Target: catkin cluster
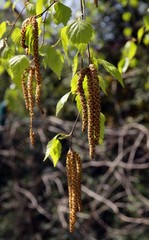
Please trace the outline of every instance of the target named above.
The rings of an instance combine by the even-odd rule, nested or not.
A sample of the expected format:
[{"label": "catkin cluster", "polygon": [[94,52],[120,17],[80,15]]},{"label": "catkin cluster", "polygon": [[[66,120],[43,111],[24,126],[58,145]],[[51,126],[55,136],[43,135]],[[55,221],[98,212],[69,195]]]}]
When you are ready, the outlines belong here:
[{"label": "catkin cluster", "polygon": [[[30,25],[32,29],[32,34],[33,42],[32,51],[33,57],[31,67],[28,67],[30,68],[24,70],[22,76],[22,86],[25,102],[26,107],[29,111],[30,117],[30,140],[33,146],[34,144],[34,134],[32,124],[33,126],[34,110],[34,103],[35,101],[40,111],[43,113],[43,110],[41,106],[41,93],[42,83],[42,79],[40,71],[39,57],[38,50],[38,25],[37,21],[35,17],[30,17],[25,20],[22,25],[21,34],[21,39],[20,43],[23,48],[25,49],[27,55],[28,53],[28,47],[26,41],[26,35],[27,27]],[[35,95],[34,97],[33,90],[33,80],[36,79],[35,86]],[[27,77],[28,74],[28,79]]]},{"label": "catkin cluster", "polygon": [[81,197],[81,175],[82,169],[80,156],[75,152],[71,149],[70,149],[67,154],[66,161],[67,176],[68,184],[69,203],[69,209],[70,213],[69,220],[69,228],[70,232],[72,232],[74,231],[74,227],[76,220],[76,215],[78,210],[80,212],[82,208]]},{"label": "catkin cluster", "polygon": [[[99,141],[100,133],[100,104],[101,106],[100,99],[100,88],[97,69],[94,65],[95,64],[90,64],[89,67],[82,69],[81,70],[79,74],[77,88],[80,99],[82,110],[82,131],[85,131],[87,127],[89,146],[89,153],[91,158],[94,158],[95,152],[95,145],[97,145]],[[85,95],[83,87],[83,82],[86,75],[87,77],[87,98]]]}]

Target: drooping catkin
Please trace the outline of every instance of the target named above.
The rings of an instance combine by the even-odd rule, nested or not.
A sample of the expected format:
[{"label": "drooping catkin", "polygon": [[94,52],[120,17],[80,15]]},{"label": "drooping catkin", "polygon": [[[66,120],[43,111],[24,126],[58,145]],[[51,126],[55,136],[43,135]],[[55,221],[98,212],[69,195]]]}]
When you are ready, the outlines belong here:
[{"label": "drooping catkin", "polygon": [[89,67],[89,68],[91,72],[93,88],[94,95],[93,93],[94,110],[94,132],[95,144],[98,144],[100,135],[100,114],[101,108],[100,91],[100,87],[99,82],[97,69],[94,64],[90,64]]},{"label": "drooping catkin", "polygon": [[24,98],[26,109],[29,109],[29,106],[28,93],[26,80],[27,74],[28,72],[26,68],[23,72],[21,80],[22,84],[22,89],[24,97]]},{"label": "drooping catkin", "polygon": [[27,27],[30,23],[32,18],[30,18],[32,17],[28,18],[23,22],[21,30],[21,39],[20,43],[23,48],[25,49],[26,53],[28,53],[28,46],[26,44],[26,33]]},{"label": "drooping catkin", "polygon": [[87,103],[88,111],[88,134],[89,150],[89,154],[92,160],[93,157],[94,159],[95,153],[95,147],[94,130],[94,92],[93,83],[92,74],[90,70],[90,68],[88,68],[87,73],[87,79],[88,95],[88,99]]},{"label": "drooping catkin", "polygon": [[36,86],[36,90],[35,99],[38,107],[41,112],[43,113],[43,110],[41,104],[41,95],[42,83],[42,79],[40,71],[39,57],[38,50],[38,25],[37,21],[35,17],[32,17],[32,21],[31,24],[32,22],[33,32],[33,52],[34,56],[35,70],[36,82],[37,82]]},{"label": "drooping catkin", "polygon": [[83,69],[80,70],[78,79],[77,88],[80,98],[81,105],[82,111],[82,130],[84,133],[85,129],[86,131],[88,118],[87,109],[87,104],[85,95],[83,87],[83,83],[86,73],[86,69],[87,68]]},{"label": "drooping catkin", "polygon": [[30,120],[30,141],[33,146],[34,146],[35,142],[35,135],[33,130],[33,126],[34,112],[34,102],[33,87],[33,82],[34,78],[35,68],[31,66],[29,70],[28,79],[27,85],[28,95],[29,108]]},{"label": "drooping catkin", "polygon": [[77,210],[81,211],[81,161],[79,155],[71,149],[70,149],[67,154],[66,161],[67,176],[68,184],[69,203],[69,209],[70,213],[69,220],[69,228],[70,232],[72,232],[74,231],[74,227],[76,220],[76,218]]}]

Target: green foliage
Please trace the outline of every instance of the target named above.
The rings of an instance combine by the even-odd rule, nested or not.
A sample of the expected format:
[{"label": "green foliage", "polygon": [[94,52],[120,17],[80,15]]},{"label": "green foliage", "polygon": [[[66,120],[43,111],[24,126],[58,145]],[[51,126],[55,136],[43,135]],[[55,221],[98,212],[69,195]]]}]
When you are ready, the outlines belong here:
[{"label": "green foliage", "polygon": [[90,41],[92,37],[94,31],[92,25],[87,22],[84,20],[79,19],[75,21],[67,27],[67,31],[68,39],[74,44],[82,44],[80,43],[88,44]]},{"label": "green foliage", "polygon": [[21,88],[21,77],[23,72],[27,67],[28,69],[29,63],[29,62],[28,58],[24,55],[17,55],[13,57],[9,60],[9,62],[11,73],[12,78],[14,82],[18,88]]},{"label": "green foliage", "polygon": [[119,71],[114,65],[102,59],[98,59],[98,63],[102,65],[109,74],[117,79],[120,84],[124,87],[124,85],[121,73]]},{"label": "green foliage", "polygon": [[51,157],[51,158],[53,162],[54,167],[55,167],[61,155],[62,146],[61,143],[58,138],[58,135],[56,135],[52,140],[48,142],[45,156],[44,161],[49,157]]},{"label": "green foliage", "polygon": [[59,2],[54,5],[55,12],[54,16],[53,14],[55,24],[58,24],[63,23],[63,25],[66,25],[69,20],[71,16],[71,12],[72,12],[70,8]]},{"label": "green foliage", "polygon": [[72,92],[69,92],[65,94],[58,102],[56,108],[56,117],[58,114],[64,106],[68,99],[71,93]]},{"label": "green foliage", "polygon": [[52,47],[49,45],[45,45],[41,47],[40,52],[42,56],[43,54],[43,60],[45,68],[48,66],[52,69],[52,70],[58,77],[59,78],[60,78],[61,72],[63,67],[64,61],[63,55],[57,50],[53,47]]},{"label": "green foliage", "polygon": [[0,26],[0,38],[2,38],[2,37],[6,31],[6,21],[5,21],[1,23]]}]

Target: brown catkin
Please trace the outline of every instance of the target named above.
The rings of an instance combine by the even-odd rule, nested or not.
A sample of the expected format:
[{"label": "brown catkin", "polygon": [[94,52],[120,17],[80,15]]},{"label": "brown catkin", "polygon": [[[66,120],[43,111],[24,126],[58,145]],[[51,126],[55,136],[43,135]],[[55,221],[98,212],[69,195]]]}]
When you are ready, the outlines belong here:
[{"label": "brown catkin", "polygon": [[67,177],[68,185],[69,203],[69,209],[70,213],[69,220],[69,228],[70,232],[72,232],[74,231],[74,227],[76,220],[76,216],[77,210],[81,211],[81,161],[79,156],[77,153],[70,149],[67,154],[66,161]]},{"label": "brown catkin", "polygon": [[36,87],[36,91],[35,98],[37,105],[40,111],[43,113],[43,110],[41,104],[41,95],[42,83],[42,79],[40,71],[39,57],[38,52],[38,25],[37,21],[35,17],[32,17],[33,36],[33,50],[35,66],[35,75],[37,83]]},{"label": "brown catkin", "polygon": [[33,146],[35,145],[35,135],[33,130],[33,126],[34,110],[34,103],[33,88],[33,84],[35,69],[34,67],[30,67],[28,77],[28,81],[27,85],[28,95],[29,106],[30,122],[30,141]]},{"label": "brown catkin", "polygon": [[94,158],[95,154],[95,147],[94,130],[94,96],[93,98],[94,92],[93,83],[92,74],[90,70],[90,68],[88,68],[87,75],[87,79],[88,95],[88,99],[87,103],[88,109],[88,133],[89,149],[89,154],[92,160]]},{"label": "brown catkin", "polygon": [[79,73],[78,81],[77,85],[77,89],[80,97],[81,106],[82,110],[82,130],[84,133],[85,129],[86,131],[88,118],[87,111],[87,104],[85,95],[83,87],[83,83],[86,73],[86,69],[81,69]]},{"label": "brown catkin", "polygon": [[31,22],[31,18],[32,17],[28,18],[23,22],[21,30],[21,39],[20,43],[22,47],[26,50],[26,54],[28,51],[28,46],[26,44],[26,33],[27,27],[30,23]]},{"label": "brown catkin", "polygon": [[28,72],[26,68],[23,72],[21,80],[22,84],[22,89],[24,97],[24,98],[26,109],[29,109],[29,106],[28,93],[26,80],[27,74]]},{"label": "brown catkin", "polygon": [[100,135],[100,114],[101,108],[100,91],[100,87],[99,82],[97,69],[94,64],[90,64],[89,67],[89,68],[91,72],[92,78],[93,90],[93,94],[94,110],[94,132],[95,144],[98,144]]}]

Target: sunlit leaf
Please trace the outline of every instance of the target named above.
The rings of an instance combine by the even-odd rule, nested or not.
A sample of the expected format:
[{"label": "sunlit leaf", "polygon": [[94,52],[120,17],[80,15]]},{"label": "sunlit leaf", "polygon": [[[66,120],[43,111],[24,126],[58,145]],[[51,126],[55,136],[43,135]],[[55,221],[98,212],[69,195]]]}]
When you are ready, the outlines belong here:
[{"label": "sunlit leaf", "polygon": [[61,142],[58,139],[56,135],[52,140],[48,142],[45,156],[44,161],[49,157],[52,159],[54,167],[55,167],[59,159],[60,159],[62,148]]},{"label": "sunlit leaf", "polygon": [[71,82],[71,90],[72,94],[76,92],[77,88],[78,76],[78,74],[75,74],[72,79]]},{"label": "sunlit leaf", "polygon": [[144,32],[144,27],[143,27],[139,28],[139,29],[137,33],[138,41],[140,43],[142,39]]},{"label": "sunlit leaf", "polygon": [[67,101],[69,97],[71,92],[69,92],[65,94],[58,102],[56,108],[56,117],[58,114],[64,106]]},{"label": "sunlit leaf", "polygon": [[49,45],[44,45],[46,46],[42,46],[40,50],[40,53],[44,56],[43,60],[45,67],[48,66],[49,66],[52,70],[58,77],[59,78],[60,78],[61,72],[63,67],[64,61],[63,55],[53,47],[52,47]]},{"label": "sunlit leaf", "polygon": [[79,113],[82,113],[82,109],[81,105],[80,96],[78,94],[75,99],[77,107]]},{"label": "sunlit leaf", "polygon": [[78,52],[73,59],[72,70],[74,76],[77,70],[79,61],[78,58]]},{"label": "sunlit leaf", "polygon": [[72,12],[70,8],[59,2],[55,4],[54,7],[55,11],[56,11],[54,15],[53,14],[54,20],[54,22],[57,24],[63,23],[65,26],[69,20],[71,16],[71,12]]},{"label": "sunlit leaf", "polygon": [[118,66],[118,68],[120,72],[121,73],[125,73],[127,70],[129,66],[130,62],[131,61],[127,58],[123,58],[119,61]]},{"label": "sunlit leaf", "polygon": [[123,87],[124,87],[122,76],[118,69],[112,64],[102,59],[98,59],[98,63],[102,65],[109,74],[116,78]]},{"label": "sunlit leaf", "polygon": [[12,40],[15,44],[20,43],[21,34],[20,29],[21,28],[16,27],[13,31],[11,35],[11,38]]},{"label": "sunlit leaf", "polygon": [[17,55],[13,57],[9,60],[9,65],[12,72],[12,76],[13,80],[18,87],[20,88],[21,86],[21,77],[24,69],[25,69],[29,66],[29,62],[28,58],[24,55]]},{"label": "sunlit leaf", "polygon": [[[37,15],[41,14],[43,10],[43,6],[44,0],[37,0],[36,3],[36,15]],[[40,18],[42,17],[38,18],[38,24],[40,27],[41,21],[42,23],[42,18]],[[41,32],[42,31],[39,31],[39,35]],[[39,27],[39,29],[40,29],[40,28]]]},{"label": "sunlit leaf", "polygon": [[147,32],[149,29],[149,15],[146,15],[146,17],[145,15],[143,19],[146,30]]},{"label": "sunlit leaf", "polygon": [[5,39],[1,39],[0,42],[0,50],[5,47],[6,43],[5,45]]},{"label": "sunlit leaf", "polygon": [[107,95],[107,91],[106,90],[107,86],[106,82],[102,77],[101,75],[98,75],[100,87],[105,94]]},{"label": "sunlit leaf", "polygon": [[63,27],[61,30],[61,39],[63,48],[68,61],[69,63],[68,52],[69,41],[66,31],[67,33],[67,27]]},{"label": "sunlit leaf", "polygon": [[72,43],[77,44],[83,43],[88,44],[90,41],[92,37],[94,31],[92,25],[87,22],[84,20],[78,19],[80,20],[75,21],[67,27],[67,34],[69,39]]},{"label": "sunlit leaf", "polygon": [[5,21],[1,23],[0,26],[0,38],[2,38],[2,37],[6,31],[6,22]]},{"label": "sunlit leaf", "polygon": [[127,42],[124,47],[123,50],[123,58],[126,58],[124,57],[131,59],[135,56],[137,49],[137,45],[132,41],[127,41]]},{"label": "sunlit leaf", "polygon": [[[35,15],[36,14],[36,10],[37,11],[40,11],[40,7],[39,6],[39,10],[37,9],[35,4],[27,2],[25,6],[26,6],[26,8],[27,12],[31,14],[31,15]],[[42,8],[42,7],[41,6],[41,8]],[[39,13],[40,13],[41,12],[39,12]]]}]

